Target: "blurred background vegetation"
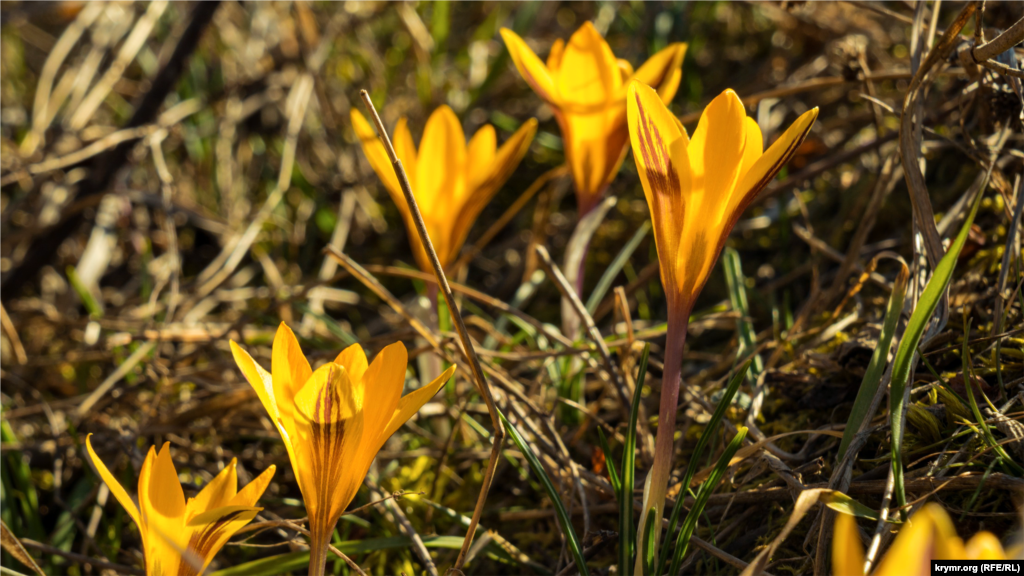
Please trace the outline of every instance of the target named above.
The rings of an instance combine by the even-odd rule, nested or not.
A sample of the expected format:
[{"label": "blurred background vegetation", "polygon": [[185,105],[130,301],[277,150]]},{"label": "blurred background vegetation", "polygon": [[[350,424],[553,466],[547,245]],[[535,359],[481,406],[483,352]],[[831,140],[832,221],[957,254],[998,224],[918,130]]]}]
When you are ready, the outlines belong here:
[{"label": "blurred background vegetation", "polygon": [[[913,263],[911,201],[899,163],[900,110],[919,57],[915,16],[926,39],[948,27],[962,5],[909,3],[375,2],[72,3],[3,2],[0,65],[1,271],[3,275],[3,519],[50,574],[128,573],[140,566],[140,536],[83,458],[84,433],[129,488],[149,445],[171,441],[182,482],[197,489],[235,456],[244,482],[274,462],[279,474],[261,501],[264,521],[305,515],[283,445],[228,353],[228,338],[244,341],[266,367],[272,333],[281,320],[295,328],[315,365],[356,340],[372,354],[393,340],[405,340],[413,356],[430,352],[398,314],[321,252],[330,244],[366,267],[411,310],[424,309],[424,283],[400,272],[416,268],[400,216],[364,157],[347,119],[361,89],[368,89],[388,128],[405,115],[417,140],[428,115],[441,103],[452,106],[468,134],[491,122],[501,143],[527,118],[537,117],[541,127],[524,161],[477,221],[467,249],[544,173],[564,161],[556,120],[515,71],[497,30],[514,29],[544,58],[551,43],[590,19],[618,56],[637,65],[670,42],[688,42],[681,87],[671,106],[692,132],[702,107],[725,87],[737,90],[769,140],[807,108],[820,106],[820,120],[792,163],[745,214],[729,242],[741,259],[737,286],[718,265],[696,307],[687,349],[678,472],[735,362],[744,332],[752,335],[765,364],[726,416],[742,423],[760,386],[764,401],[756,421],[764,434],[843,427],[867,365],[898,268],[887,263],[857,282],[872,257],[889,250]],[[972,78],[953,57],[928,82],[922,147],[928,191],[946,237],[956,234],[969,188],[980,183],[985,199],[951,284],[949,321],[924,352],[934,370],[918,370],[912,400],[921,407],[904,440],[909,477],[965,475],[956,486],[914,485],[949,508],[963,535],[983,527],[1005,535],[1014,524],[1021,485],[950,414],[931,387],[939,376],[964,390],[960,353],[970,315],[973,367],[1010,431],[997,431],[1018,463],[1022,352],[1019,242],[1008,236],[1019,201],[1022,157],[1019,78],[988,71]],[[530,436],[577,523],[595,571],[615,563],[615,507],[595,429],[602,426],[618,453],[626,414],[600,363],[567,363],[573,355],[523,321],[470,297],[462,299],[464,314],[489,366],[507,376],[498,393],[499,406]],[[454,561],[476,500],[490,444],[488,415],[471,382],[460,379],[389,440],[353,506],[368,504],[397,489],[416,494],[342,518],[334,542],[371,574],[421,574],[429,563],[410,543],[413,530],[441,571]],[[696,533],[714,548],[746,563],[780,531],[793,504],[792,490],[828,483],[836,463],[836,438],[796,435],[776,441],[782,460],[754,455],[731,468]],[[547,183],[454,279],[559,326],[559,292],[540,270],[533,246],[545,245],[559,260],[577,219],[569,182],[564,176]],[[507,442],[466,573],[559,573],[568,561],[549,500],[514,445]],[[616,309],[610,289],[596,300],[595,320],[625,366],[633,366],[643,340],[663,340],[665,309],[652,236],[644,233],[630,259],[610,276],[614,286],[626,286],[629,321]],[[590,243],[584,301],[649,215],[633,162],[628,159],[607,193],[619,199]],[[303,572],[301,535],[279,528],[248,533],[224,549],[212,567],[222,575]],[[854,468],[851,495],[873,509],[879,508],[890,448],[883,408]],[[772,573],[812,573],[818,529],[805,520],[772,561]],[[695,548],[687,557],[686,573],[735,573],[738,568],[713,551]],[[982,22],[994,32],[1021,18],[1020,3],[987,2]],[[657,360],[642,396],[647,415],[657,414]],[[649,467],[650,450],[640,443],[638,477]],[[750,302],[746,315],[731,304],[741,291]],[[733,501],[728,495],[750,491],[759,495]],[[6,553],[2,566],[24,569]],[[414,361],[408,389],[419,387]]]}]

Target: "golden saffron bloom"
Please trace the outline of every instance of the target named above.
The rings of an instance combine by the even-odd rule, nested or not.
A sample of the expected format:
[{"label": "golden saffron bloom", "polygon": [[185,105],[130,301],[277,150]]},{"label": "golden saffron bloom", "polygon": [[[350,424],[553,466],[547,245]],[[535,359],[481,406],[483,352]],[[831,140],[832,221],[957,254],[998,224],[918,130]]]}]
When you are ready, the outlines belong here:
[{"label": "golden saffron bloom", "polygon": [[566,160],[572,174],[580,215],[586,214],[598,204],[605,190],[614,178],[624,158],[628,139],[626,124],[626,88],[633,79],[656,88],[661,99],[667,103],[675,96],[682,76],[681,68],[687,45],[683,43],[674,43],[658,52],[635,71],[628,61],[617,59],[600,33],[587,21],[573,34],[567,44],[560,39],[553,44],[545,65],[518,35],[506,28],[501,28],[501,34],[517,69],[529,85],[552,109],[562,133]]},{"label": "golden saffron bloom", "polygon": [[201,490],[195,498],[185,499],[169,450],[169,443],[164,443],[159,452],[151,446],[140,472],[137,505],[92,449],[91,434],[86,439],[87,450],[96,469],[112,493],[141,531],[147,575],[152,576],[195,576],[203,573],[228,539],[255,517],[263,509],[255,506],[277,469],[273,465],[238,492],[235,459]]},{"label": "golden saffron bloom", "polygon": [[[476,132],[467,144],[461,124],[451,108],[443,104],[433,112],[426,123],[418,152],[414,144],[405,117],[399,120],[393,134],[393,146],[404,167],[431,240],[442,266],[446,268],[455,261],[475,220],[520,163],[535,135],[537,123],[535,119],[528,120],[498,149],[494,126],[485,125]],[[403,216],[417,262],[423,272],[434,273],[420,239],[391,162],[374,129],[358,110],[353,109],[351,113],[353,128],[372,167],[384,184]]]},{"label": "golden saffron bloom", "polygon": [[[926,576],[932,574],[930,560],[1007,560],[1008,555],[995,535],[986,531],[975,534],[966,544],[959,538],[950,518],[939,504],[929,503],[919,510],[902,529],[874,572],[874,576]],[[833,572],[835,576],[862,576],[865,562],[864,552],[854,517],[840,512],[836,519],[833,540]]]},{"label": "golden saffron bloom", "polygon": [[[659,408],[659,422],[672,423],[676,421],[681,366],[689,314],[696,299],[705,284],[730,232],[745,208],[790,159],[813,125],[818,113],[816,108],[803,114],[767,151],[763,150],[762,134],[756,122],[746,115],[743,104],[732,90],[727,90],[713,100],[704,111],[691,139],[679,120],[668,110],[658,92],[634,80],[627,91],[627,120],[633,154],[651,214],[663,285],[668,303],[668,318],[661,397]],[[646,526],[646,517],[651,509],[661,519],[673,457],[674,426],[659,426],[656,437],[654,460],[645,491],[639,527]],[[642,563],[638,555],[636,573],[642,573]]]},{"label": "golden saffron bloom", "polygon": [[256,392],[283,439],[306,506],[311,536],[310,574],[322,574],[329,542],[334,526],[359,489],[375,456],[389,437],[411,417],[440,389],[454,372],[455,366],[450,367],[434,381],[403,397],[407,358],[406,347],[400,341],[385,347],[370,364],[358,343],[347,348],[333,360],[313,371],[292,331],[282,322],[274,339],[272,351],[272,372],[268,373],[234,342],[230,344],[236,363]]},{"label": "golden saffron bloom", "polygon": [[706,282],[729,234],[743,211],[789,160],[808,133],[818,114],[817,107],[802,114],[767,151],[763,150],[762,134],[756,122],[747,116],[742,102],[731,89],[723,92],[706,107],[692,138],[666,107],[656,91],[635,81],[628,89],[628,122],[634,157],[652,217],[663,285],[674,313],[688,315],[694,301]]}]

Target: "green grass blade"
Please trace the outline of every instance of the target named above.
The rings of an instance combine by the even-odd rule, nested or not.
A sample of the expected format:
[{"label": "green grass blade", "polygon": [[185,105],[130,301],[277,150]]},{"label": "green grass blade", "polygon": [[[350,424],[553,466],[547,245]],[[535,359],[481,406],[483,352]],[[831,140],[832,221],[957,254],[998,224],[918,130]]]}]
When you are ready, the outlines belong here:
[{"label": "green grass blade", "polygon": [[610,288],[616,276],[621,272],[622,268],[645,237],[651,228],[651,221],[645,221],[621,250],[605,270],[586,302],[586,307],[589,314],[593,315]]},{"label": "green grass blade", "polygon": [[901,508],[901,519],[906,520],[903,509],[907,505],[903,476],[903,470],[901,441],[905,424],[903,420],[904,394],[913,367],[915,354],[926,327],[933,315],[951,280],[957,259],[967,239],[970,228],[982,199],[983,193],[978,193],[969,213],[951,246],[939,262],[912,314],[905,333],[901,339],[894,361],[892,380],[890,387],[891,463],[895,486],[895,493],[898,504]]},{"label": "green grass blade", "polygon": [[[667,534],[670,538],[678,525],[682,510],[682,503],[689,489],[689,485],[697,471],[702,454],[713,436],[718,430],[722,419],[744,379],[751,364],[750,360],[736,372],[730,381],[713,414],[703,431],[687,466],[682,483],[682,487],[674,505],[670,518]],[[665,546],[660,553],[657,573],[661,574],[668,559],[669,547]]]},{"label": "green grass blade", "polygon": [[1007,472],[1017,476],[1024,474],[1024,469],[1017,465],[994,437],[980,409],[973,392],[973,382],[974,378],[970,359],[969,338],[971,322],[969,319],[966,326],[963,342],[962,359],[963,370],[962,377],[965,385],[968,402],[972,413],[979,426],[984,440],[998,456]]},{"label": "green grass blade", "polygon": [[[688,548],[689,543],[699,518],[710,497],[724,475],[733,457],[740,447],[748,431],[747,427],[740,427],[734,437],[718,460],[714,469],[699,489],[694,505],[688,513],[676,540],[671,564],[668,573],[671,576],[679,573],[682,560]],[[685,499],[682,491],[677,501]]]},{"label": "green grass blade", "polygon": [[647,514],[644,528],[643,545],[643,552],[644,556],[643,561],[644,574],[649,575],[653,574],[652,570],[655,560],[656,544],[655,531],[661,527],[657,525],[658,516],[656,507],[651,507]]},{"label": "green grass blade", "polygon": [[[740,314],[738,322],[739,344],[738,356],[742,357],[756,348],[756,334],[749,320],[749,308],[745,280],[742,270],[739,252],[728,246],[724,251],[722,259],[724,266],[731,305],[734,311]],[[763,362],[760,355],[755,355],[752,364],[752,377],[756,379],[764,369]]]},{"label": "green grass blade", "polygon": [[633,522],[633,493],[635,477],[635,453],[637,433],[637,426],[642,389],[645,379],[650,349],[650,344],[646,343],[644,347],[639,365],[639,369],[630,412],[629,424],[626,431],[621,470],[621,485],[619,503],[620,507],[619,524],[619,574],[630,576],[633,570],[633,547],[634,543]]},{"label": "green grass blade", "polygon": [[598,425],[597,430],[601,449],[604,455],[605,463],[608,470],[610,480],[617,499],[621,498],[621,484],[614,460],[606,438],[602,428]]},{"label": "green grass blade", "polygon": [[909,270],[904,264],[895,281],[883,322],[883,328],[868,366],[865,373],[847,423],[838,453],[837,461],[842,461],[849,446],[865,418],[869,416],[867,412],[879,386],[887,362],[892,340],[902,311],[906,289],[909,278]]},{"label": "green grass blade", "polygon": [[554,506],[561,528],[580,574],[584,576],[589,575],[583,555],[582,547],[573,527],[569,516],[563,504],[557,491],[537,457],[528,444],[518,431],[499,410],[499,415],[507,433],[526,458],[532,471],[541,482]]}]

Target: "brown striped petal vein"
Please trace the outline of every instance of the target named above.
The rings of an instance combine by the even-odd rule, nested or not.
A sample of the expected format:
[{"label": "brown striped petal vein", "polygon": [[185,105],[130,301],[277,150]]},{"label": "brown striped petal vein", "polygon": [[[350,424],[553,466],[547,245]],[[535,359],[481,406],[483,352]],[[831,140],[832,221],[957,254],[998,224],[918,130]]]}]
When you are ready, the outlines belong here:
[{"label": "brown striped petal vein", "polygon": [[408,357],[406,349],[400,341],[387,346],[369,364],[363,349],[357,344],[348,347],[332,361],[313,371],[292,331],[282,322],[273,341],[271,374],[266,372],[249,354],[234,342],[230,345],[237,364],[254,389],[284,440],[307,510],[311,535],[310,574],[322,574],[329,540],[336,523],[359,489],[375,456],[389,437],[410,418],[446,383],[456,368],[452,366],[431,383],[402,397]]}]

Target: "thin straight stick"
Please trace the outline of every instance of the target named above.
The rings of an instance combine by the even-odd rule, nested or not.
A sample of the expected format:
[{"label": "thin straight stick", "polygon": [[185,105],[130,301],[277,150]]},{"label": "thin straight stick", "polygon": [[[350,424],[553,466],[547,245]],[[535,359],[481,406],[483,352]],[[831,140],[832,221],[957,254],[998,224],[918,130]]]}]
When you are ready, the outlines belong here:
[{"label": "thin straight stick", "polygon": [[476,385],[486,404],[492,423],[494,439],[490,456],[477,502],[461,549],[455,564],[448,572],[460,572],[473,540],[491,484],[505,434],[499,419],[493,397],[479,361],[439,259],[433,246],[404,168],[394,149],[389,137],[367,91],[361,90],[360,95],[375,124],[380,138],[391,161],[422,244],[434,270],[438,285],[444,297],[463,345],[464,354],[470,366]]},{"label": "thin straight stick", "polygon": [[614,379],[623,406],[627,406],[632,402],[624,380],[615,360],[590,315],[570,283],[552,259],[544,246],[538,245],[535,249],[546,270],[564,297],[568,299],[577,315],[584,324],[588,334],[595,344],[606,365],[608,371]]}]

